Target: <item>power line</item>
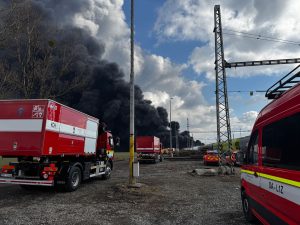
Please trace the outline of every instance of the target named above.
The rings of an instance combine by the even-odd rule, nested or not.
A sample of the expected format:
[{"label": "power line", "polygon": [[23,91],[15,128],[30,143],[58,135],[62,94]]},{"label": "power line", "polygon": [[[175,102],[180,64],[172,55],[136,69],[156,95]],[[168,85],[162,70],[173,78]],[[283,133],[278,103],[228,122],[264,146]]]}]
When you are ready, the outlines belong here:
[{"label": "power line", "polygon": [[[189,131],[192,133],[217,133],[217,131]],[[233,130],[230,132],[251,132],[251,130]]]},{"label": "power line", "polygon": [[263,92],[263,93],[267,91],[265,90],[234,90],[230,91],[227,92],[235,92],[242,93],[257,92]]},{"label": "power line", "polygon": [[224,32],[222,33],[227,35],[243,37],[252,39],[268,41],[273,42],[277,42],[286,44],[290,44],[300,46],[300,42],[293,41],[284,39],[270,37],[257,34],[255,34],[243,32],[227,29],[222,29],[226,31],[232,32],[233,33]]},{"label": "power line", "polygon": [[259,93],[266,93],[266,91],[262,90],[248,90],[250,91],[242,90],[235,90],[231,91],[226,91],[229,93],[249,93],[251,97],[252,96],[254,95],[254,92]]},{"label": "power line", "polygon": [[236,33],[246,35],[252,36],[258,39],[263,38],[269,39],[272,40],[287,42],[297,44],[299,45],[300,43],[298,42],[284,39],[276,38],[268,36],[266,36],[258,34],[243,32],[238,31],[229,29],[222,29],[225,30]]}]

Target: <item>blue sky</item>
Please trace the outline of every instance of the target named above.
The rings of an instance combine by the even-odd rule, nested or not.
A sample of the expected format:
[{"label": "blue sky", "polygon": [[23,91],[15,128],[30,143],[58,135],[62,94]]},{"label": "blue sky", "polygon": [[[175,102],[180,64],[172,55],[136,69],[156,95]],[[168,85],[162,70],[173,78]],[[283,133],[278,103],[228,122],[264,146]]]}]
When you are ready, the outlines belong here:
[{"label": "blue sky", "polygon": [[[190,55],[194,48],[205,45],[205,43],[201,43],[201,41],[192,40],[188,41],[165,41],[160,42],[157,38],[153,30],[157,18],[158,12],[165,2],[164,0],[139,0],[135,2],[135,42],[148,52],[170,58],[173,62],[181,64],[186,63],[188,60]],[[260,94],[254,91],[258,90],[265,90],[278,80],[281,75],[269,76],[266,77],[262,74],[257,73],[256,76],[246,77],[231,77],[239,73],[239,68],[237,69],[227,69],[228,83],[228,90],[233,91],[253,91],[255,95]],[[189,67],[183,71],[183,76],[189,79],[195,79],[199,81],[206,81],[206,79],[196,73]],[[213,103],[216,99],[211,95],[215,88],[215,82],[207,82],[208,86],[204,90],[205,96],[209,102]],[[124,2],[123,10],[126,16],[126,21],[129,27],[130,25],[130,0]],[[243,93],[229,93],[230,96],[239,94],[240,95],[244,95],[245,98],[251,98],[249,92]],[[263,106],[258,105],[256,109]],[[213,8],[211,12],[213,15]],[[257,60],[255,57],[253,60]]]},{"label": "blue sky", "polygon": [[[193,50],[197,47],[204,46],[206,43],[199,40],[172,40],[162,41],[157,38],[154,29],[157,18],[159,13],[159,9],[164,5],[165,1],[156,0],[154,1],[145,0],[135,1],[135,37],[136,43],[140,45],[145,51],[155,54],[170,58],[174,63],[183,64],[187,62]],[[233,109],[236,116],[240,116],[244,113],[250,111],[254,111],[258,112],[268,101],[263,96],[265,94],[257,91],[266,90],[276,81],[277,81],[280,75],[266,76],[258,71],[254,76],[242,77],[238,77],[239,69],[228,69],[227,71],[228,79],[227,79],[229,94],[229,99],[230,107]],[[203,94],[208,104],[215,104],[215,98],[214,92],[215,88],[215,82],[210,80],[209,82],[203,75],[196,73],[190,66],[182,71],[182,75],[187,79],[191,79],[203,82],[207,85],[203,88]],[[130,24],[130,0],[125,1],[123,9],[126,16],[126,23]],[[248,91],[254,91],[252,97]],[[213,14],[213,7],[211,10],[211,14]],[[252,60],[257,60],[257,58],[253,58]],[[233,91],[242,91],[240,92],[231,92]],[[260,101],[256,101],[259,97]],[[235,59],[240,61],[242,59]]]},{"label": "blue sky", "polygon": [[[273,0],[271,5],[269,0],[249,0],[245,1],[237,0],[135,0],[135,65],[136,83],[142,88],[145,98],[151,100],[154,106],[163,106],[169,111],[170,98],[172,97],[172,119],[180,122],[182,132],[186,127],[186,119],[189,118],[190,128],[200,140],[216,140],[216,133],[207,134],[197,133],[209,130],[216,130],[214,52],[214,36],[213,32],[214,20],[214,4],[221,4],[221,12],[223,29],[232,30],[288,40],[299,41],[300,25],[300,15],[297,11],[300,7],[300,1],[294,0]],[[98,39],[105,44],[104,58],[110,61],[118,63],[125,74],[125,79],[129,79],[130,57],[129,43],[130,33],[130,0],[87,0],[90,4],[90,9],[74,16],[74,24],[89,30]],[[224,35],[224,46],[225,58],[228,62],[287,58],[298,58],[300,46],[246,38],[240,36]],[[227,69],[228,91],[248,91],[265,90],[296,65],[287,66],[252,67],[232,69]],[[233,130],[237,129],[250,130],[260,109],[265,106],[268,102],[263,93],[255,93],[252,97],[249,93],[243,92],[239,93],[229,92],[230,119]]]}]

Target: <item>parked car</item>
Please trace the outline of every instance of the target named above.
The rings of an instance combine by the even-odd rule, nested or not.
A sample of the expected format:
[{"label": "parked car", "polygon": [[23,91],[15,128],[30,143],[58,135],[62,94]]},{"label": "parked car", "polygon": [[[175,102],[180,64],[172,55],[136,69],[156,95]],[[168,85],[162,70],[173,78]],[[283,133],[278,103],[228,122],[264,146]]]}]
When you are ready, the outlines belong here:
[{"label": "parked car", "polygon": [[214,164],[215,165],[219,165],[220,158],[218,154],[218,151],[217,150],[213,150],[211,151],[207,151],[203,157],[203,161],[204,165]]},{"label": "parked car", "polygon": [[242,164],[243,160],[243,152],[239,151],[233,151],[231,154],[226,156],[226,163],[232,165],[236,166],[240,166]]}]

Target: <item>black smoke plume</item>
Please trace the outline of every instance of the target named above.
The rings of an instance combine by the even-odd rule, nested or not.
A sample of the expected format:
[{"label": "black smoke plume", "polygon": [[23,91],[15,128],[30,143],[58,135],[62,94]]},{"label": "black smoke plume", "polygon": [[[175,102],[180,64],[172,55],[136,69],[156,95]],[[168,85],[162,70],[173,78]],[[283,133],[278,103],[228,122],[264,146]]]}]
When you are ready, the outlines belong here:
[{"label": "black smoke plume", "polygon": [[[72,1],[68,0],[5,0],[0,3],[1,11],[0,25],[2,29],[0,33],[0,68],[2,73],[1,78],[2,98],[51,98],[98,118],[105,123],[115,136],[119,136],[121,140],[121,150],[128,150],[129,142],[129,84],[124,78],[124,74],[117,64],[107,61],[102,57],[105,50],[105,41],[101,43],[93,38],[87,31],[73,26],[70,20],[74,14],[79,13],[87,9],[91,1],[83,0]],[[166,109],[152,106],[150,101],[144,99],[142,91],[139,87],[135,85],[135,117],[136,135],[154,135],[161,138],[165,147],[169,146],[168,115]],[[28,30],[33,31],[28,34]]]}]

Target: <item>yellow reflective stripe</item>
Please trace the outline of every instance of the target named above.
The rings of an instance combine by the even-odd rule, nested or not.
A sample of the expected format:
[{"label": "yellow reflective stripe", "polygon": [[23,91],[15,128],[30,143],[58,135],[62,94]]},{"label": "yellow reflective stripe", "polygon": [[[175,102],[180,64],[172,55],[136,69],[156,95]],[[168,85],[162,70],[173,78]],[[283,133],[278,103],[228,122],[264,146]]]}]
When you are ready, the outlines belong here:
[{"label": "yellow reflective stripe", "polygon": [[[280,182],[286,184],[293,186],[300,187],[300,182],[292,180],[291,180],[284,178],[274,176],[267,174],[261,173],[257,173],[257,175],[264,178],[269,179]],[[241,172],[247,173],[253,175],[254,173],[253,171],[245,170],[241,170]]]},{"label": "yellow reflective stripe", "polygon": [[269,179],[283,183],[288,184],[292,186],[300,187],[300,182],[287,179],[283,178],[270,175],[261,173],[258,173],[259,176]]},{"label": "yellow reflective stripe", "polygon": [[241,172],[247,173],[253,175],[255,173],[253,171],[245,170],[242,169]]}]

